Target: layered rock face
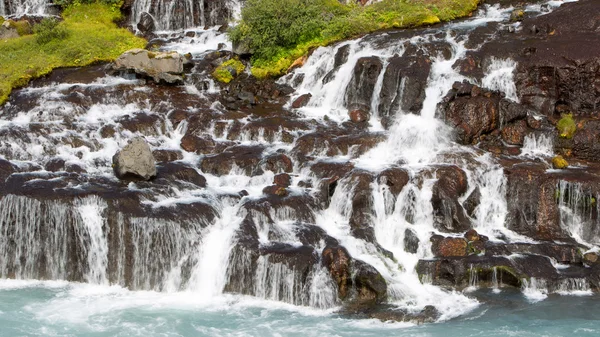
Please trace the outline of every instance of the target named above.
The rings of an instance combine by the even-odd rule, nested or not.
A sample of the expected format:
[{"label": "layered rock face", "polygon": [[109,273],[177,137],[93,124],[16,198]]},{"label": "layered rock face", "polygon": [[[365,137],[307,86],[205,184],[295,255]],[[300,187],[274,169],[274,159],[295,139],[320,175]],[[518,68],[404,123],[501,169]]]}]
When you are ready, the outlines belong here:
[{"label": "layered rock face", "polygon": [[[549,14],[524,19],[518,30],[507,11],[503,20],[478,27],[455,25],[451,31],[431,29],[378,33],[317,50],[300,66],[278,81],[259,80],[243,72],[226,85],[215,83],[210,74],[222,63],[236,56],[230,52],[210,50],[192,59],[188,67],[176,65],[182,86],[164,85],[164,81],[146,81],[148,70],[138,78],[115,76],[109,66],[59,70],[14,93],[0,115],[6,123],[0,126],[0,234],[0,276],[19,278],[59,279],[125,286],[135,290],[192,291],[208,296],[228,292],[322,308],[341,306],[343,314],[394,320],[432,321],[442,315],[436,307],[438,296],[463,296],[422,285],[427,282],[445,289],[460,289],[470,286],[525,286],[533,279],[543,279],[551,292],[579,283],[597,291],[600,270],[594,249],[600,242],[598,210],[600,167],[596,161],[598,76],[596,49],[599,3],[590,0],[567,4]],[[147,143],[122,163],[118,156],[127,154],[129,142],[138,143],[141,136]],[[551,159],[558,153],[570,163],[567,169],[552,169]],[[570,39],[590,47],[579,51],[562,46]],[[122,167],[144,179],[118,179]],[[573,137],[562,137],[564,129],[574,127]],[[398,309],[389,303],[420,303]],[[577,23],[564,17],[582,17]]]}]

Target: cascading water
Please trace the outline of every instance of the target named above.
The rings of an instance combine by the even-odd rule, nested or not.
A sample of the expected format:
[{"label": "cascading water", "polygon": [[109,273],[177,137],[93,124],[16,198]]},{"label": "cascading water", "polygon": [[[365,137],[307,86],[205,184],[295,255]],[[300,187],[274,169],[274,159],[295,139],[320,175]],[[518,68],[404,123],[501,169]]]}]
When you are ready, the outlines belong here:
[{"label": "cascading water", "polygon": [[219,0],[215,1],[205,0],[161,0],[157,1],[149,0],[135,0],[131,9],[131,24],[135,28],[142,18],[143,13],[149,14],[154,21],[156,31],[168,30],[166,31],[186,29],[197,27],[213,26],[225,24],[230,20],[238,19],[241,8],[241,1],[237,0]]},{"label": "cascading water", "polygon": [[534,157],[538,156],[543,157],[548,157],[552,156],[554,152],[554,148],[553,141],[549,136],[541,134],[539,135],[534,134],[530,134],[525,137],[521,155]]},{"label": "cascading water", "polygon": [[[69,180],[56,188],[57,199],[44,195],[39,198],[9,194],[0,199],[0,274],[3,278],[83,281],[100,287],[64,292],[68,300],[58,299],[53,304],[60,308],[75,307],[108,293],[127,310],[136,305],[157,308],[182,305],[243,307],[248,295],[285,308],[320,315],[341,306],[338,286],[323,263],[323,250],[334,241],[345,248],[353,260],[372,267],[387,283],[387,303],[413,314],[434,305],[443,321],[473,310],[478,302],[462,293],[437,287],[431,273],[417,273],[417,262],[434,259],[432,234],[447,235],[432,204],[444,169],[457,167],[466,174],[468,188],[459,201],[459,210],[473,192],[480,195],[479,202],[465,218],[473,228],[493,241],[524,244],[531,241],[505,228],[507,213],[507,181],[503,167],[490,154],[454,143],[452,130],[437,114],[437,106],[456,81],[473,80],[462,75],[453,65],[466,56],[465,36],[478,24],[506,19],[508,11],[488,6],[487,14],[449,27],[457,31],[440,33],[434,28],[415,38],[389,39],[384,33],[315,50],[304,65],[281,80],[296,87],[296,96],[312,93],[307,106],[298,110],[304,117],[346,122],[348,108],[367,105],[372,114],[368,130],[385,139],[366,152],[351,146],[345,151],[323,147],[282,170],[268,161],[296,150],[302,136],[319,122],[308,123],[285,135],[287,120],[277,115],[277,127],[249,128],[258,120],[250,117],[234,119],[214,100],[215,87],[204,90],[189,86],[165,96],[160,89],[139,81],[106,76],[87,83],[52,84],[24,89],[18,92],[31,100],[31,108],[20,110],[19,105],[7,105],[0,128],[0,153],[17,167],[11,183],[27,180],[32,191],[39,187],[36,183],[63,179],[47,164],[56,157],[64,161],[64,170],[79,166],[87,180]],[[119,183],[112,175],[111,156],[134,136],[144,135],[153,150],[174,156],[173,165],[182,165],[207,179],[203,184],[177,172],[177,178],[161,185],[169,166],[162,162],[156,185],[145,182]],[[596,243],[595,233],[582,232],[579,223],[593,220],[592,199],[573,185],[559,185],[558,190],[563,227],[582,243]],[[410,104],[413,74],[402,73],[387,94],[386,71],[414,53],[422,56],[428,65],[421,103]],[[313,205],[311,197],[322,192],[323,182],[309,167],[320,163],[335,165],[349,164],[371,179],[367,185],[349,175],[326,185],[327,203]],[[487,67],[481,83],[517,101],[513,75],[516,64],[510,60],[496,60]],[[212,28],[204,35],[165,45],[166,49],[198,54],[218,48],[225,38]],[[206,17],[204,2],[179,2],[186,10],[180,27],[173,26],[167,13],[159,29],[187,28],[203,24],[195,16]],[[292,207],[263,192],[282,171],[290,174],[293,184],[285,190],[289,198],[298,198]],[[552,153],[548,139],[529,135],[525,140],[524,156]],[[522,279],[524,295],[538,300],[548,295],[545,280]],[[207,165],[213,157],[228,154],[229,146],[243,147],[244,160],[259,150],[258,162],[232,161],[225,155],[213,166]],[[214,152],[199,153],[180,146],[191,129],[194,137],[215,148]],[[137,0],[135,12],[174,13],[176,8]],[[384,171],[397,170],[406,174],[407,183],[396,192]],[[588,285],[577,279],[568,280],[560,288],[567,292],[586,291]],[[351,223],[355,212],[360,212],[364,234],[359,236]],[[478,266],[472,264],[469,285],[478,286]],[[494,266],[491,283],[496,291],[503,283]],[[356,194],[365,200],[365,208],[357,209]],[[26,171],[33,165],[44,166],[34,174]],[[202,120],[205,107],[212,112],[209,119]],[[201,124],[188,121],[183,116],[200,118]],[[47,308],[39,313],[57,319]],[[372,90],[365,90],[362,80],[368,80]],[[430,44],[443,45],[439,50],[428,49]],[[10,128],[32,132],[7,132]],[[135,291],[103,285],[118,285]]]},{"label": "cascading water", "polygon": [[559,207],[561,227],[571,235],[574,239],[583,244],[590,246],[600,243],[600,227],[598,223],[598,203],[597,201],[598,195],[591,191],[586,191],[581,183],[564,181],[560,181],[556,189],[556,197]]},{"label": "cascading water", "polygon": [[532,277],[529,280],[525,279],[522,280],[522,291],[525,297],[530,301],[535,303],[544,300],[548,295],[548,291],[547,282],[544,280],[540,280]]},{"label": "cascading water", "polygon": [[3,1],[0,1],[0,15],[4,16],[9,15],[19,17],[25,15],[42,15],[46,14],[47,7],[52,3],[48,0],[11,0],[7,2],[7,6],[5,6]]}]

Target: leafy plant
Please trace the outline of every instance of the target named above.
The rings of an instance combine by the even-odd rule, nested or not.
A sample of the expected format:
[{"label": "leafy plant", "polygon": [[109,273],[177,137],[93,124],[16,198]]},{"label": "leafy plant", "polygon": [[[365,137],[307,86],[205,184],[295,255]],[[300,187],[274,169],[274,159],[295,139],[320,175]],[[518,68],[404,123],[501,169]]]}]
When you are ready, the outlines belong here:
[{"label": "leafy plant", "polygon": [[60,40],[64,39],[68,37],[69,33],[66,27],[60,24],[58,20],[54,18],[44,18],[39,24],[34,27],[34,32],[36,35],[36,42],[39,44],[44,44],[48,43],[53,40]]}]

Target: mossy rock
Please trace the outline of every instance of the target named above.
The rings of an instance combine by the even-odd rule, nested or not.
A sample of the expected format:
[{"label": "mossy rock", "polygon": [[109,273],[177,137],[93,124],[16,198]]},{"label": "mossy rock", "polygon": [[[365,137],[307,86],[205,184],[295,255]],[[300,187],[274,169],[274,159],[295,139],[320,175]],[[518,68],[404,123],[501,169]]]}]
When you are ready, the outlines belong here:
[{"label": "mossy rock", "polygon": [[577,126],[574,120],[573,119],[572,114],[564,114],[560,120],[558,122],[556,126],[559,132],[561,138],[570,139],[572,139],[574,135],[577,130]]},{"label": "mossy rock", "polygon": [[0,25],[1,25],[5,22],[5,18],[2,16],[0,16]]},{"label": "mossy rock", "polygon": [[231,59],[224,62],[216,68],[212,75],[217,81],[221,82],[226,84],[230,82],[237,76],[243,72],[246,66],[240,61],[236,59]]},{"label": "mossy rock", "polygon": [[556,155],[552,160],[552,164],[553,168],[558,169],[564,169],[568,167],[569,165],[567,161],[560,155]]},{"label": "mossy rock", "polygon": [[19,35],[20,36],[29,35],[33,33],[32,27],[31,26],[27,20],[21,20],[17,21],[9,20],[10,27],[16,29],[16,30]]},{"label": "mossy rock", "polygon": [[523,9],[516,9],[511,12],[510,21],[510,22],[514,22],[521,21],[524,19],[525,13]]}]

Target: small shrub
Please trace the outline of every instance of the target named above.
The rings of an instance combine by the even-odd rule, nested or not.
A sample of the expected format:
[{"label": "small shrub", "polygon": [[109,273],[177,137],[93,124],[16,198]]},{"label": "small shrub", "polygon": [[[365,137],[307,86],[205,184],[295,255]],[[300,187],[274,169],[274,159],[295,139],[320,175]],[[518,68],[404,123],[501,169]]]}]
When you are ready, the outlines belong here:
[{"label": "small shrub", "polygon": [[577,127],[575,122],[573,119],[572,114],[564,114],[557,124],[557,128],[560,134],[561,139],[562,138],[571,139],[574,135],[577,130]]},{"label": "small shrub", "polygon": [[34,31],[36,35],[36,42],[39,44],[46,44],[54,40],[62,40],[68,37],[69,33],[67,29],[59,23],[57,19],[51,18],[45,18],[39,24],[34,27]]},{"label": "small shrub", "polygon": [[558,169],[563,169],[568,167],[569,165],[567,161],[560,155],[556,155],[552,160],[552,164],[553,168]]},{"label": "small shrub", "polygon": [[236,59],[231,59],[224,62],[216,68],[212,74],[214,78],[218,81],[226,84],[230,82],[234,79],[234,75],[236,76],[244,71],[245,67],[243,63]]}]

